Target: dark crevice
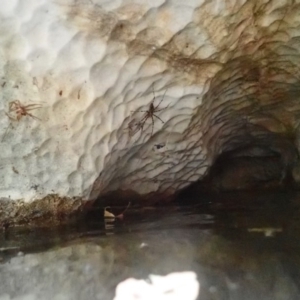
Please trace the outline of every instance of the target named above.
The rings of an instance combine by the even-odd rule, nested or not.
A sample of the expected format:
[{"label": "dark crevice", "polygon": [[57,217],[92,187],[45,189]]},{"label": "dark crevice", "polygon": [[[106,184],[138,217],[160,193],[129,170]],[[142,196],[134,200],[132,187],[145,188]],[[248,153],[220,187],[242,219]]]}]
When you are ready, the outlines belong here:
[{"label": "dark crevice", "polygon": [[263,133],[254,132],[246,134],[242,133],[221,147],[225,149],[215,160],[204,178],[193,184],[179,193],[179,198],[186,199],[192,198],[200,200],[203,195],[225,192],[240,191],[267,190],[265,191],[291,189],[297,188],[292,175],[293,169],[297,163],[299,158],[297,150],[292,139],[277,134],[265,132]]}]

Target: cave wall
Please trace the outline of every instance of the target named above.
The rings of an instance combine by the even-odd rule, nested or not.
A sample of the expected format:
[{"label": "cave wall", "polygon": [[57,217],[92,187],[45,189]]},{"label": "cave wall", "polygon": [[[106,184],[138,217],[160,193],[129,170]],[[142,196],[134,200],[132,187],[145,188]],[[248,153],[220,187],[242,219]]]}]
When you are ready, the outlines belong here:
[{"label": "cave wall", "polygon": [[[142,195],[154,194],[158,197],[164,198],[202,178],[220,154],[253,143],[280,153],[282,166],[295,166],[298,146],[300,55],[300,3],[296,1],[240,1],[236,0],[220,1],[172,1],[32,0],[1,0],[0,13],[0,197],[6,200],[22,200],[23,204],[55,194],[59,197],[79,197],[85,201],[114,191],[129,190]],[[146,114],[152,106],[156,116]]]}]

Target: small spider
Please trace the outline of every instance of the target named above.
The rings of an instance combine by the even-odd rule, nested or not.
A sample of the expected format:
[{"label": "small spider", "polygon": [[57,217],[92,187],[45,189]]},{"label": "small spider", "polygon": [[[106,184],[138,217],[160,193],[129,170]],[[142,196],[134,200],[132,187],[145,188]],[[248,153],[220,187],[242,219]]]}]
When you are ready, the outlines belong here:
[{"label": "small spider", "polygon": [[[166,107],[159,109],[158,109],[162,101],[163,101],[167,90],[165,92],[161,100],[158,104],[159,105],[154,106],[154,102],[156,98],[155,96],[154,89],[153,90],[153,95],[154,97],[149,106],[149,109],[146,111],[142,110],[132,111],[135,112],[143,112],[146,114],[137,122],[134,120],[136,122],[132,123],[132,120],[129,124],[129,129],[133,131],[130,135],[134,135],[137,131],[141,130],[141,134],[142,133],[145,123],[150,117],[152,121],[152,125],[151,136],[153,135],[154,121],[154,117],[160,120],[163,124],[165,123],[161,118],[156,115],[156,113],[161,111],[167,108],[168,107]],[[133,127],[136,128],[133,130]]]},{"label": "small spider", "polygon": [[[42,106],[39,104],[32,104],[24,105],[18,100],[16,100],[9,103],[9,112],[5,114],[12,120],[17,121],[18,121],[24,116],[28,116],[34,119],[40,120],[40,119],[30,113],[29,112],[29,111],[41,108]],[[10,115],[13,113],[15,116]]]}]

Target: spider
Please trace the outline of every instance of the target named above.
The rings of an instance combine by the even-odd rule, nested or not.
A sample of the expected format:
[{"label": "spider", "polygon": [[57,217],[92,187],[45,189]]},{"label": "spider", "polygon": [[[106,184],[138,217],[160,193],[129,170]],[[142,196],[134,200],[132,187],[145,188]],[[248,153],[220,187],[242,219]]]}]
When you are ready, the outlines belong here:
[{"label": "spider", "polygon": [[[129,128],[131,131],[131,136],[135,134],[137,131],[141,130],[142,133],[146,121],[147,121],[150,117],[152,121],[152,125],[151,136],[153,135],[154,121],[154,117],[161,121],[163,124],[165,123],[161,118],[156,115],[156,113],[161,111],[167,108],[168,107],[166,107],[159,109],[158,109],[162,101],[163,101],[167,90],[164,93],[162,98],[158,104],[158,105],[155,106],[154,103],[155,99],[156,99],[154,91],[154,88],[153,91],[153,95],[154,97],[149,106],[149,109],[146,111],[142,110],[132,111],[135,112],[144,112],[145,114],[138,122],[132,123],[132,120],[129,124]],[[135,129],[133,128],[134,126],[135,128]]]},{"label": "spider", "polygon": [[[18,100],[16,100],[9,103],[9,112],[5,114],[12,120],[17,121],[18,121],[24,116],[28,116],[34,119],[40,120],[40,119],[28,112],[31,110],[33,110],[43,107],[39,104],[32,104],[24,105]],[[12,116],[11,113],[14,113],[15,115],[16,116]]]}]

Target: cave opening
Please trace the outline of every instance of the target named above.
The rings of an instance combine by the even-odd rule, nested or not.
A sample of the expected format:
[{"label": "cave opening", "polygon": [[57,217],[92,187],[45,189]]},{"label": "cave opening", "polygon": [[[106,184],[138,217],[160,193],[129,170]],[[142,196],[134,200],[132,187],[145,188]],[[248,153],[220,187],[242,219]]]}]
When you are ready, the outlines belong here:
[{"label": "cave opening", "polygon": [[298,152],[292,139],[281,136],[277,134],[265,134],[260,138],[250,138],[244,135],[236,140],[223,152],[216,158],[206,175],[200,180],[196,182],[179,192],[178,199],[189,199],[194,202],[201,201],[201,194],[219,194],[222,198],[222,193],[227,192],[242,191],[246,193],[253,190],[259,191],[270,192],[283,190],[298,191],[298,186],[294,176],[294,172],[299,160]]}]

